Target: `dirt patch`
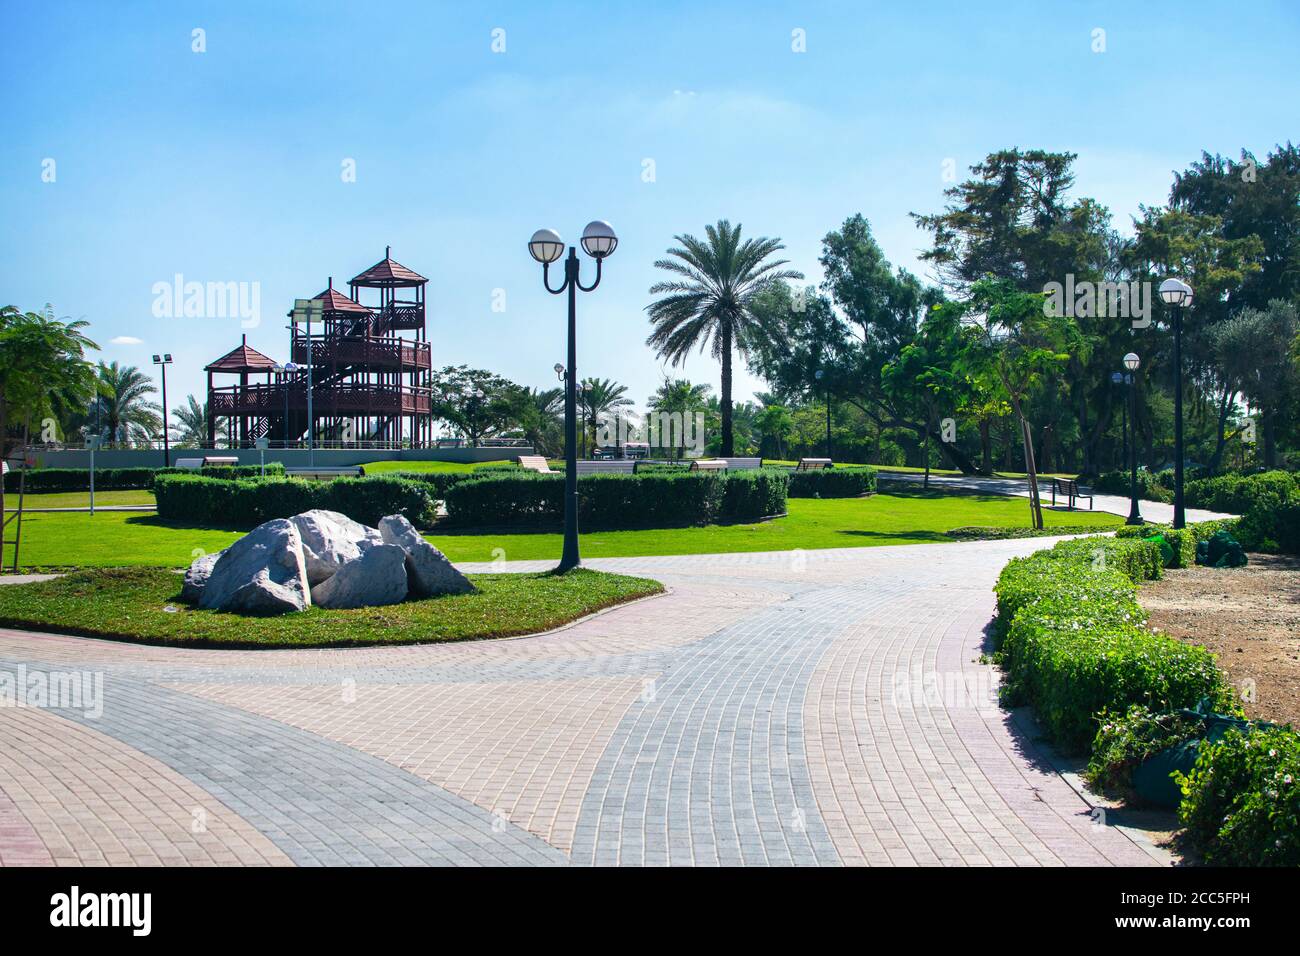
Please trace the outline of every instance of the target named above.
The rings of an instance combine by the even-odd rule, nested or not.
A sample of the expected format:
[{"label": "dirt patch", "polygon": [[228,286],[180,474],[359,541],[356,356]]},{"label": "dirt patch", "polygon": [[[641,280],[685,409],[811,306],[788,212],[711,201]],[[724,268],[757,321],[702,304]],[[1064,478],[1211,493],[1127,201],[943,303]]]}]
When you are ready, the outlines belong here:
[{"label": "dirt patch", "polygon": [[1149,624],[1176,638],[1208,647],[1218,656],[1219,664],[1236,687],[1251,679],[1255,682],[1255,700],[1243,702],[1247,716],[1300,726],[1300,558],[1250,554],[1247,567],[1236,569],[1191,568],[1165,571],[1165,578],[1141,586],[1138,599],[1150,614]]}]

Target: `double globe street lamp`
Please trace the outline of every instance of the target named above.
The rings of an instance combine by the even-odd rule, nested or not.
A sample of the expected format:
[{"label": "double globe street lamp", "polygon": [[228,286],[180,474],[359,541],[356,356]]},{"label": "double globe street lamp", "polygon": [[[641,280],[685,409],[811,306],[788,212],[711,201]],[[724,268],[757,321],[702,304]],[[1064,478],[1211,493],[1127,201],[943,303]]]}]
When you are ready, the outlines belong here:
[{"label": "double globe street lamp", "polygon": [[1192,286],[1179,279],[1169,277],[1159,285],[1159,295],[1163,302],[1171,307],[1173,315],[1175,379],[1174,383],[1175,467],[1175,494],[1173,528],[1180,529],[1185,528],[1184,483],[1183,399],[1181,350],[1182,320],[1183,309],[1191,305],[1193,294]]},{"label": "double globe street lamp", "polygon": [[1129,393],[1128,397],[1132,423],[1132,441],[1125,442],[1130,464],[1130,513],[1125,523],[1129,525],[1140,525],[1145,522],[1140,513],[1137,477],[1137,459],[1136,436],[1137,413],[1136,400],[1136,373],[1140,365],[1140,357],[1135,353],[1130,352],[1123,357],[1123,363],[1127,371],[1123,373],[1116,372],[1114,379],[1117,383],[1122,382],[1127,385]]},{"label": "double globe street lamp", "polygon": [[531,256],[543,265],[543,283],[547,291],[555,295],[568,292],[568,336],[565,384],[565,454],[566,464],[564,506],[565,529],[562,556],[557,571],[562,573],[580,565],[577,522],[577,478],[576,389],[577,379],[576,346],[576,292],[592,292],[601,282],[603,260],[614,252],[618,242],[615,232],[606,221],[593,221],[585,227],[581,241],[584,251],[596,261],[596,277],[590,285],[583,285],[580,280],[580,264],[575,247],[570,246],[564,265],[564,280],[558,288],[552,288],[549,281],[549,265],[559,260],[564,250],[564,241],[554,229],[539,229],[527,243]]}]

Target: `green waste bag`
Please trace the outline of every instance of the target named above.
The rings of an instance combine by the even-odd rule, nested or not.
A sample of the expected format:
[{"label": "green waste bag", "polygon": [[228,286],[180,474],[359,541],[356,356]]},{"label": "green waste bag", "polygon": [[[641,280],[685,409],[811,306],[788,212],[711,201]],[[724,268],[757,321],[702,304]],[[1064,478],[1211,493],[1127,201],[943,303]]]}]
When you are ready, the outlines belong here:
[{"label": "green waste bag", "polygon": [[1221,529],[1208,539],[1197,543],[1197,565],[1219,568],[1232,568],[1244,566],[1248,563],[1248,558],[1240,544],[1231,533]]},{"label": "green waste bag", "polygon": [[1187,774],[1194,768],[1202,742],[1215,743],[1222,739],[1228,731],[1234,729],[1244,732],[1252,728],[1266,729],[1275,725],[1261,721],[1250,721],[1209,711],[1209,699],[1203,699],[1195,710],[1181,710],[1182,715],[1202,719],[1201,733],[1197,736],[1154,754],[1135,769],[1133,775],[1133,788],[1140,798],[1154,805],[1177,809],[1183,794],[1171,775],[1176,771]]},{"label": "green waste bag", "polygon": [[1146,541],[1156,543],[1161,553],[1163,567],[1168,567],[1172,564],[1174,556],[1174,552],[1172,547],[1162,534],[1156,534],[1143,539]]}]

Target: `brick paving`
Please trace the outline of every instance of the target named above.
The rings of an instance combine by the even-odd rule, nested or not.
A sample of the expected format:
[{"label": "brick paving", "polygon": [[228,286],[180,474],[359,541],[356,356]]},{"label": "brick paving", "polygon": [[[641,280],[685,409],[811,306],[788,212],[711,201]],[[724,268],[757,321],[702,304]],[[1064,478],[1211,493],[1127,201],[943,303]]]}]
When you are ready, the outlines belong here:
[{"label": "brick paving", "polygon": [[[0,671],[92,672],[103,676],[103,713],[72,707],[0,708],[0,865],[64,863],[455,865],[1151,865],[1155,858],[1122,830],[1093,824],[1089,807],[995,705],[994,669],[978,662],[993,609],[992,585],[1004,561],[1052,543],[1040,539],[800,552],[606,559],[592,566],[660,578],[671,593],[604,613],[548,635],[492,642],[375,648],[249,652],[160,648],[0,629]],[[529,570],[545,562],[513,562],[506,569]]]}]

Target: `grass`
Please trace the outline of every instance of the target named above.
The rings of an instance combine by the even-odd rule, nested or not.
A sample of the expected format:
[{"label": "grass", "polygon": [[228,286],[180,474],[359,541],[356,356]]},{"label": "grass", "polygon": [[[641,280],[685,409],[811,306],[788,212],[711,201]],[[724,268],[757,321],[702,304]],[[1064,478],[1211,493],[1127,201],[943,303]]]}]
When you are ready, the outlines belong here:
[{"label": "grass", "polygon": [[0,587],[0,625],[41,631],[130,640],[142,643],[235,648],[301,648],[444,642],[515,636],[553,629],[594,612],[664,590],[656,581],[581,569],[564,574],[491,574],[470,576],[480,593],[432,598],[378,608],[350,610],[311,609],[277,617],[251,617],[190,608],[178,602],[181,577],[168,569],[88,569],[52,581]]},{"label": "grass", "polygon": [[[755,524],[583,533],[582,548],[585,557],[613,557],[857,547],[951,541],[946,532],[971,526],[1028,527],[1029,506],[1026,498],[902,489],[890,493],[851,499],[789,499],[789,516]],[[22,567],[186,566],[200,553],[221,550],[243,534],[237,530],[176,526],[152,515],[105,512],[32,514],[23,519]],[[506,560],[559,559],[562,540],[561,533],[487,531],[463,533],[433,533],[425,536],[454,561],[491,561],[503,552]],[[1103,512],[1044,511],[1047,527],[1109,529],[1121,525],[1121,517]],[[4,549],[7,562],[12,560],[12,547]]]},{"label": "grass", "polygon": [[[89,507],[89,491],[55,492],[27,493],[24,497],[24,509],[47,508],[72,508]],[[155,503],[153,492],[149,490],[118,490],[96,491],[95,502],[97,507],[113,505],[142,505],[153,507]],[[5,496],[5,511],[16,511],[18,504],[18,494],[10,493]]]}]

